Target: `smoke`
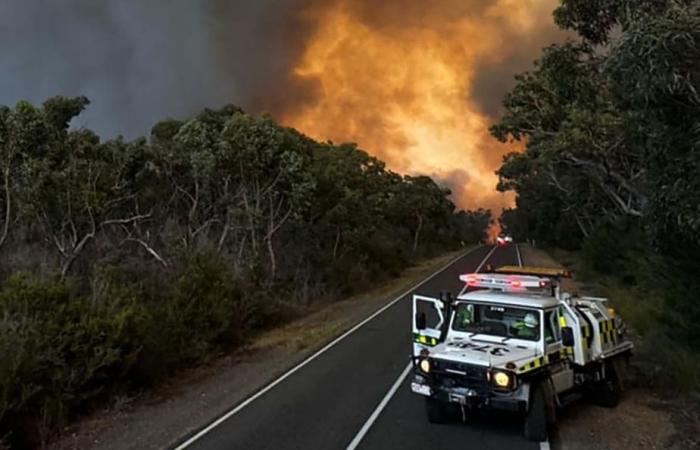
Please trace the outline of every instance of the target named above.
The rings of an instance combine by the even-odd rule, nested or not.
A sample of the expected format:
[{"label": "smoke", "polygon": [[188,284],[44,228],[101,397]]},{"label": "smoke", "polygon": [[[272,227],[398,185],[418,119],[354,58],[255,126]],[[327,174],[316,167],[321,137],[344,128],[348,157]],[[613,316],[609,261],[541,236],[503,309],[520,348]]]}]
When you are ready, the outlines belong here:
[{"label": "smoke", "polygon": [[53,95],[86,95],[93,102],[76,125],[91,127],[106,137],[121,134],[131,137],[146,133],[155,122],[168,116],[185,117],[205,107],[214,107],[231,102],[245,106],[271,86],[283,83],[299,44],[294,36],[303,37],[302,22],[287,18],[297,2],[292,0],[214,1],[169,0],[165,2],[133,0],[75,0],[47,1],[3,0],[0,4],[0,91],[0,104],[11,105],[22,99],[38,103]]},{"label": "smoke", "polygon": [[568,34],[552,24],[551,14],[557,2],[549,1],[530,1],[527,10],[531,20],[512,25],[503,17],[492,17],[492,26],[499,31],[495,37],[498,41],[498,51],[487,54],[475,61],[474,76],[470,93],[470,100],[479,106],[482,113],[495,120],[499,117],[502,111],[502,96],[515,85],[514,75],[532,68],[533,61],[544,47],[563,40]]},{"label": "smoke", "polygon": [[90,127],[106,138],[119,134],[131,137],[146,134],[154,123],[166,117],[186,117],[205,107],[234,103],[254,112],[269,112],[279,120],[318,139],[357,142],[362,148],[386,161],[391,169],[404,173],[433,175],[453,191],[453,198],[461,207],[499,207],[511,204],[513,198],[495,193],[495,172],[504,153],[513,149],[499,144],[488,135],[488,126],[499,117],[501,97],[514,83],[513,75],[529,68],[543,46],[562,37],[550,19],[557,0],[383,0],[219,0],[151,2],[136,0],[65,0],[60,2],[4,0],[0,7],[0,104],[10,105],[23,98],[37,104],[54,95],[86,95],[93,103],[74,125]]},{"label": "smoke", "polygon": [[388,163],[389,167],[400,172],[416,174],[432,174],[453,190],[453,198],[462,207],[490,207],[496,212],[502,207],[512,205],[512,196],[495,193],[496,173],[504,154],[518,148],[500,144],[490,137],[487,127],[498,118],[502,96],[514,83],[514,74],[529,68],[545,44],[562,37],[550,18],[557,0],[446,0],[435,2],[419,0],[388,0],[380,3],[369,0],[327,0],[309,3],[303,13],[314,24],[301,57],[293,69],[296,79],[310,87],[303,100],[290,95],[281,116],[284,121],[316,137],[336,141],[349,138]]}]

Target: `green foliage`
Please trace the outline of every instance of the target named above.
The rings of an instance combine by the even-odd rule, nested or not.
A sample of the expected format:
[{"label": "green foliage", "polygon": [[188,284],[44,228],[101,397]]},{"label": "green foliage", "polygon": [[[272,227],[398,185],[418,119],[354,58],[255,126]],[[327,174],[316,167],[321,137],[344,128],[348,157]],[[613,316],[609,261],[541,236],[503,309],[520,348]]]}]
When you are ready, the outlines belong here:
[{"label": "green foliage", "polygon": [[[88,404],[102,393],[105,385],[109,384],[126,369],[123,352],[128,349],[120,343],[124,327],[140,314],[139,307],[133,304],[122,304],[117,311],[110,307],[72,296],[69,287],[63,283],[33,281],[25,277],[16,276],[7,281],[0,292],[0,307],[3,319],[0,323],[0,341],[2,360],[0,367],[0,417],[5,423],[16,424],[20,433],[29,423],[23,420],[40,411],[45,426],[59,423],[80,406]],[[10,436],[15,440],[23,436]]]},{"label": "green foliage", "polygon": [[[504,98],[505,113],[501,122],[492,128],[493,135],[502,140],[514,139],[526,141],[525,153],[506,156],[499,171],[501,189],[517,192],[517,209],[505,212],[503,222],[527,236],[549,245],[564,246],[567,240],[582,250],[587,270],[621,287],[610,294],[622,305],[623,312],[639,331],[659,334],[674,344],[679,361],[687,361],[684,352],[700,344],[700,308],[694,300],[700,286],[700,145],[700,8],[696,2],[683,0],[564,0],[554,13],[558,25],[576,31],[582,39],[548,47],[532,72],[519,76],[517,86]],[[679,376],[697,386],[697,364],[691,364],[691,374]]]},{"label": "green foliage", "polygon": [[583,242],[582,253],[586,265],[585,269],[599,273],[623,277],[630,273],[634,273],[635,267],[630,267],[634,258],[632,254],[640,250],[640,245],[644,237],[635,222],[627,224],[619,222],[601,225]]},{"label": "green foliage", "polygon": [[456,212],[448,191],[425,176],[401,176],[386,169],[384,164],[351,144],[325,145],[275,123],[270,117],[248,115],[233,105],[203,112],[188,120],[166,120],[155,125],[149,137],[127,142],[120,138],[103,142],[88,129],[69,129],[70,123],[89,104],[86,98],[54,97],[39,107],[23,102],[0,112],[0,437],[8,433],[11,444],[30,446],[43,443],[57,426],[117,392],[152,385],[167,375],[247,342],[258,331],[288,321],[312,302],[360,291],[388,277],[396,276],[418,257],[435,254],[484,239],[491,219],[490,211]]}]

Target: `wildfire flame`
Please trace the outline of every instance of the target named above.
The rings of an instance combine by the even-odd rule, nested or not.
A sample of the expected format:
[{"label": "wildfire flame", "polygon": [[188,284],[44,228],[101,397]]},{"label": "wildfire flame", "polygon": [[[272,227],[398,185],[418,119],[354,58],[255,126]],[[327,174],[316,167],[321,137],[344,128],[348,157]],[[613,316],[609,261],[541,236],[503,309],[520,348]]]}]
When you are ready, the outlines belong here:
[{"label": "wildfire flame", "polygon": [[337,0],[313,5],[303,13],[318,27],[310,36],[300,59],[293,70],[294,76],[305,83],[315,86],[313,100],[285,112],[282,121],[316,138],[337,141],[354,140],[362,148],[384,160],[392,170],[403,173],[431,175],[451,188],[456,205],[465,208],[488,207],[497,212],[513,203],[513,196],[495,192],[496,171],[505,152],[513,151],[514,147],[500,144],[488,135],[488,126],[493,122],[470,97],[478,63],[508,57],[501,49],[514,34],[512,29],[523,35],[551,26],[550,14],[557,0],[500,0],[491,2],[462,0],[387,2]]}]

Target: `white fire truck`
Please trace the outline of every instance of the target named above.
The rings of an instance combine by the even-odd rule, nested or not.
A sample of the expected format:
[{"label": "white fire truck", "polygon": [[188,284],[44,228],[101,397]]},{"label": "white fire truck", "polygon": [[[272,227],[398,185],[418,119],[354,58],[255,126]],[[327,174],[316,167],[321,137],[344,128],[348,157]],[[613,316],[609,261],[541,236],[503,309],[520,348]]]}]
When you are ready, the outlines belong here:
[{"label": "white fire truck", "polygon": [[491,273],[464,274],[459,279],[466,284],[455,299],[449,295],[433,298],[417,295],[413,296],[413,355],[414,377],[411,385],[412,391],[425,397],[428,421],[435,423],[445,422],[451,410],[461,411],[463,420],[479,409],[495,409],[519,412],[524,415],[524,434],[528,439],[539,441],[547,439],[547,427],[555,423],[557,409],[582,396],[608,407],[616,406],[620,399],[624,370],[633,346],[625,337],[625,326],[604,298],[573,296],[560,291],[560,278],[571,275],[563,270],[506,266]]}]

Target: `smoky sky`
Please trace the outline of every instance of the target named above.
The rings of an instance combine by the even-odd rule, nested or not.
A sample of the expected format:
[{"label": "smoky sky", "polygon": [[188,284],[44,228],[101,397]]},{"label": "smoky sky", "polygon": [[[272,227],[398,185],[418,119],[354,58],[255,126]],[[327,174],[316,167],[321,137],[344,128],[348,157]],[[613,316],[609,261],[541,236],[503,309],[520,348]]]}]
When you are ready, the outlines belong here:
[{"label": "smoky sky", "polygon": [[[12,105],[22,99],[37,104],[54,95],[86,95],[92,103],[73,125],[91,128],[106,138],[119,134],[131,137],[146,134],[155,122],[166,117],[184,118],[203,108],[233,103],[255,112],[284,113],[296,104],[310,104],[321,94],[315,85],[304,85],[290,74],[316,24],[303,11],[342,1],[362,16],[368,25],[399,30],[437,21],[445,13],[479,17],[492,1],[441,0],[439,9],[424,0],[385,1],[353,0],[170,0],[1,0],[0,5],[0,105]],[[488,115],[497,116],[502,95],[513,83],[513,74],[528,68],[543,46],[552,39],[551,29],[544,27],[526,39],[517,34],[503,51],[509,57],[478,62],[472,91],[466,101],[473,101]],[[357,136],[347,136],[348,141],[356,140]]]},{"label": "smoky sky", "polygon": [[273,86],[285,78],[291,60],[300,47],[298,38],[303,36],[303,22],[289,18],[298,2],[293,0],[217,1],[173,0],[164,1],[122,0],[1,0],[0,5],[0,105],[12,105],[21,99],[37,104],[54,95],[85,95],[93,102],[74,125],[89,127],[106,136],[121,134],[132,136],[146,133],[155,122],[163,118],[188,116],[204,107],[215,107],[232,102],[246,107],[269,86]]}]

